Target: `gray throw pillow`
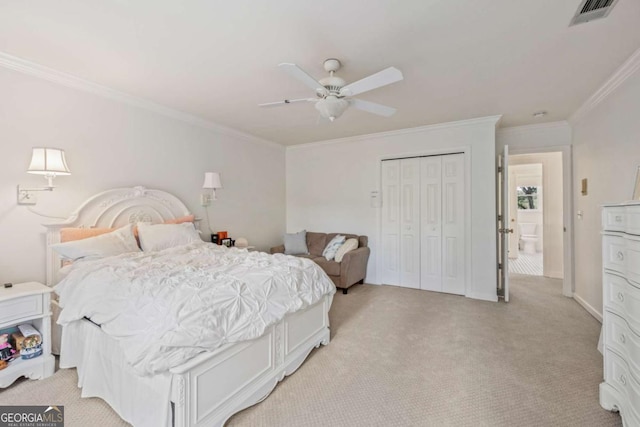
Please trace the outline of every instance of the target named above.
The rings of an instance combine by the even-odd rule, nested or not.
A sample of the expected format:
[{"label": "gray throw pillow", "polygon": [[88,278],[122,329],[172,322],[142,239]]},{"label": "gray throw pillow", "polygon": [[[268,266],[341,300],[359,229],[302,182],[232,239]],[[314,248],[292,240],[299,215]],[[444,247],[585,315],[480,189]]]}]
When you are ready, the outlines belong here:
[{"label": "gray throw pillow", "polygon": [[303,230],[297,233],[288,233],[284,235],[285,254],[290,255],[299,255],[303,254],[305,255],[309,254],[306,242],[306,230]]}]

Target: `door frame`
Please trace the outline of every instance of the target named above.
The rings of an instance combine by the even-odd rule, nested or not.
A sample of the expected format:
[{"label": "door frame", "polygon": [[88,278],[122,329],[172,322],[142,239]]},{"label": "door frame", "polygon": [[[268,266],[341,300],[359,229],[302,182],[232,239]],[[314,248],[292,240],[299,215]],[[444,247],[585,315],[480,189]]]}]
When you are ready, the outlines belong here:
[{"label": "door frame", "polygon": [[573,210],[573,182],[572,159],[572,146],[568,145],[562,145],[560,146],[532,147],[509,147],[509,155],[535,154],[539,153],[562,152],[563,182],[563,222],[566,229],[563,238],[563,281],[562,292],[565,297],[573,297],[575,286],[574,280],[575,274],[575,268],[573,255],[574,249],[574,233]]},{"label": "door frame", "polygon": [[[385,160],[405,159],[405,158],[448,155],[459,153],[464,154],[465,191],[464,198],[465,266],[465,289],[464,296],[470,298],[474,298],[471,285],[472,263],[471,220],[471,146],[465,145],[463,146],[458,146],[425,150],[425,151],[397,153],[379,156],[377,171],[378,175],[377,180],[377,185],[380,197],[380,207],[377,211],[377,239],[381,246],[377,249],[376,264],[376,277],[381,278],[381,267],[383,260],[384,252],[382,249],[382,209],[384,209],[385,197],[382,191],[382,162]],[[377,280],[382,284],[381,280]]]}]

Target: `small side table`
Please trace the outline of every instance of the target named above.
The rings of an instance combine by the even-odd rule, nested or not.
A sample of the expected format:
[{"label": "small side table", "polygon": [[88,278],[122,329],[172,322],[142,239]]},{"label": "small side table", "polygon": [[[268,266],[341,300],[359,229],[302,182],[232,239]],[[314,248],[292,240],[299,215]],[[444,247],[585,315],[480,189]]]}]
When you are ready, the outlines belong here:
[{"label": "small side table", "polygon": [[15,380],[23,376],[32,379],[42,379],[53,375],[55,368],[55,359],[51,352],[51,316],[50,299],[53,289],[37,282],[28,282],[15,284],[10,288],[0,288],[0,330],[6,329],[26,323],[30,323],[41,333],[43,354],[32,359],[22,359],[18,357],[11,361],[7,367],[0,371],[0,388],[5,388],[12,384]]}]

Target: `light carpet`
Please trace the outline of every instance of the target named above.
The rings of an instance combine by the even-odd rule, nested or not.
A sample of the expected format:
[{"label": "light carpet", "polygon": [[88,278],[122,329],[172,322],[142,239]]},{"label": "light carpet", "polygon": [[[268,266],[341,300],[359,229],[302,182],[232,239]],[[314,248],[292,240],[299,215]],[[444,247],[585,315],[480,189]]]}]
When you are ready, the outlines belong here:
[{"label": "light carpet", "polygon": [[[348,295],[336,294],[330,314],[332,343],[314,351],[297,372],[283,381],[266,400],[229,419],[228,426],[620,426],[620,417],[602,409],[598,402],[598,385],[602,379],[602,358],[596,347],[601,325],[572,300],[561,296],[561,281],[529,276],[515,276],[512,285],[511,302],[507,304],[476,301],[457,296],[386,286],[365,285],[352,287]],[[21,381],[0,393],[0,404],[64,404],[67,426],[126,426],[100,399],[80,399],[75,370],[62,370],[44,381]]]}]

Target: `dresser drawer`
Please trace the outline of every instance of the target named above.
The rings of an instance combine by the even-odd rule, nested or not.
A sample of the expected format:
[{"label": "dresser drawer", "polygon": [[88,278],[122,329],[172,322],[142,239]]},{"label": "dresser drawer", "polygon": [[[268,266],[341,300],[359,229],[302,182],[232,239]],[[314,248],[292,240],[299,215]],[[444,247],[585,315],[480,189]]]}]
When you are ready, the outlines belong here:
[{"label": "dresser drawer", "polygon": [[628,207],[627,208],[625,220],[626,222],[626,232],[630,234],[636,235],[640,235],[640,205],[636,205]]},{"label": "dresser drawer", "polygon": [[43,299],[41,294],[36,295],[30,295],[0,302],[0,324],[10,323],[14,320],[38,315],[43,313],[42,303]]},{"label": "dresser drawer", "polygon": [[626,241],[623,237],[612,235],[605,235],[603,237],[603,265],[605,269],[612,270],[624,274],[626,273],[626,265],[625,261],[626,255]]},{"label": "dresser drawer", "polygon": [[627,222],[627,213],[625,207],[605,207],[603,211],[602,222],[603,220],[603,230],[608,231],[615,231],[624,232],[626,228]]},{"label": "dresser drawer", "polygon": [[640,286],[640,240],[634,240],[638,237],[630,237],[626,239],[625,264],[626,272],[626,276],[630,281],[634,282]]},{"label": "dresser drawer", "polygon": [[606,319],[605,324],[605,346],[614,350],[623,356],[628,363],[632,375],[638,380],[640,380],[640,336],[636,335],[628,326],[624,319],[610,312],[605,312]]},{"label": "dresser drawer", "polygon": [[640,383],[634,377],[630,375],[627,363],[613,351],[607,350],[605,356],[607,359],[605,376],[606,382],[612,386],[625,396],[629,403],[624,409],[634,411],[633,418],[638,418],[638,413],[633,409],[640,408]]},{"label": "dresser drawer", "polygon": [[624,277],[609,273],[604,273],[603,277],[604,301],[604,306],[605,310],[612,311],[626,319],[631,329],[640,335],[640,289],[630,284]]}]

